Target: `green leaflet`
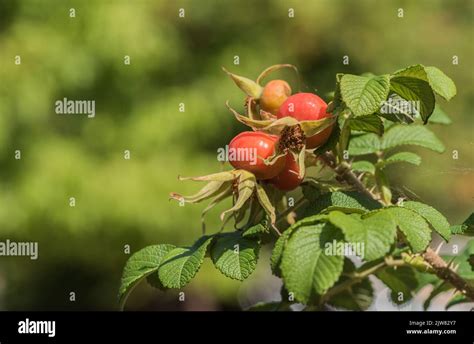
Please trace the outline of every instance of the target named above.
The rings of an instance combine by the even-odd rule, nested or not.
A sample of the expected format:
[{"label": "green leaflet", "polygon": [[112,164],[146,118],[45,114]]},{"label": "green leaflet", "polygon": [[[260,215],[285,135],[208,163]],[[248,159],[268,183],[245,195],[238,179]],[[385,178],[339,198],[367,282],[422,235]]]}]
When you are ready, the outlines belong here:
[{"label": "green leaflet", "polygon": [[364,255],[361,258],[367,261],[371,261],[382,257],[389,252],[391,246],[395,240],[396,236],[396,221],[392,217],[390,213],[383,211],[375,212],[363,218],[356,215],[347,215],[339,211],[334,211],[329,214],[329,220],[332,224],[341,229],[347,242],[357,244],[362,243]]},{"label": "green leaflet", "polygon": [[446,218],[438,211],[434,208],[425,204],[419,202],[411,201],[403,202],[403,207],[412,210],[423,217],[433,228],[437,232],[448,242],[451,236],[450,226]]},{"label": "green leaflet", "polygon": [[340,83],[340,88],[342,99],[351,110],[355,116],[369,115],[375,113],[381,106],[383,101],[385,101],[388,95],[390,88],[390,79],[389,75],[375,76],[359,76],[348,74],[342,76]]},{"label": "green leaflet", "polygon": [[314,201],[314,203],[309,206],[306,211],[306,216],[314,214],[317,214],[334,210],[339,210],[350,213],[355,212],[360,213],[364,213],[368,211],[378,209],[382,207],[380,203],[358,192],[352,191],[337,191],[335,192],[325,193]]},{"label": "green leaflet", "polygon": [[410,248],[416,253],[424,251],[428,246],[431,240],[431,230],[429,225],[425,219],[417,213],[408,209],[400,207],[387,207],[381,211],[390,213],[395,220],[399,229],[404,235]]},{"label": "green leaflet", "polygon": [[413,125],[397,124],[390,127],[380,139],[376,134],[371,133],[353,136],[349,143],[349,154],[354,156],[374,153],[380,151],[391,149],[405,145],[415,145],[430,149],[436,152],[442,153],[445,148],[441,141],[429,129],[422,125]]},{"label": "green leaflet", "polygon": [[135,286],[144,278],[157,271],[163,259],[169,252],[176,247],[172,245],[163,244],[161,245],[155,245],[146,247],[133,254],[128,260],[124,268],[122,276],[121,283],[119,290],[119,303],[121,309],[124,305],[128,296]]},{"label": "green leaflet", "polygon": [[258,255],[260,247],[260,242],[258,237],[243,237],[241,232],[237,231],[236,232],[224,233],[217,235],[214,243],[211,249],[211,258],[216,268],[226,276],[230,278],[242,281],[246,279],[255,269],[258,259]]},{"label": "green leaflet", "polygon": [[202,263],[209,245],[213,239],[213,237],[207,236],[203,236],[190,247],[177,247],[168,252],[164,257],[162,262],[158,270],[158,276],[163,286],[167,288],[181,288],[187,284],[197,273]]},{"label": "green leaflet", "polygon": [[306,304],[319,294],[322,294],[337,281],[342,271],[344,257],[339,255],[326,255],[325,251],[325,247],[341,240],[341,236],[338,230],[333,226],[327,223],[318,223],[299,227],[293,232],[285,246],[280,266],[285,286],[289,293],[293,293],[296,300],[302,303]]}]

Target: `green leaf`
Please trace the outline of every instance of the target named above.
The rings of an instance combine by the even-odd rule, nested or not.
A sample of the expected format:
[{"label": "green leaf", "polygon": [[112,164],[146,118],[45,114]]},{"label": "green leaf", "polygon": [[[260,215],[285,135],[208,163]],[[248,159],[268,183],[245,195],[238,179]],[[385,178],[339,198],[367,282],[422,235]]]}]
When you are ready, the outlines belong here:
[{"label": "green leaf", "polygon": [[428,205],[419,202],[411,201],[403,202],[403,207],[407,208],[415,212],[423,217],[433,228],[437,232],[447,241],[449,241],[451,236],[450,226],[446,218],[438,211],[434,208]]},{"label": "green leaf", "polygon": [[354,114],[356,116],[369,115],[375,113],[380,107],[383,101],[387,98],[390,88],[390,79],[389,75],[375,76],[359,76],[348,74],[342,76],[340,83],[340,87],[342,99]]},{"label": "green leaf", "polygon": [[288,240],[293,231],[302,226],[306,226],[314,224],[327,219],[327,216],[323,215],[316,215],[312,216],[306,217],[292,225],[292,226],[285,230],[275,243],[270,259],[271,267],[273,274],[279,277],[281,277],[280,265],[283,253],[283,251]]},{"label": "green leaf", "polygon": [[419,112],[425,124],[434,109],[435,103],[435,99],[433,91],[428,81],[427,75],[423,66],[419,65],[415,65],[407,68],[406,69],[395,73],[390,80],[390,86],[391,90],[406,100],[416,102],[419,104]]},{"label": "green leaf", "polygon": [[181,288],[187,284],[197,273],[202,263],[209,245],[213,239],[213,237],[207,236],[203,236],[190,247],[176,247],[166,254],[158,270],[159,279],[165,288]]},{"label": "green leaf", "polygon": [[341,239],[340,232],[334,227],[327,223],[319,223],[315,224],[299,227],[290,237],[284,249],[281,265],[281,269],[285,286],[289,293],[293,293],[297,301],[306,304],[314,297],[325,292],[329,288],[338,280],[343,268],[343,256],[335,255],[326,255],[325,248],[326,244],[332,244]]},{"label": "green leaf", "polygon": [[354,171],[361,172],[366,172],[372,174],[372,175],[375,174],[375,168],[374,164],[368,161],[360,160],[362,161],[357,161],[353,162],[351,166]]},{"label": "green leaf", "polygon": [[450,117],[437,105],[435,105],[435,108],[432,115],[430,117],[428,123],[448,125],[452,123],[452,121]]},{"label": "green leaf", "polygon": [[172,245],[163,244],[159,245],[149,246],[133,254],[128,260],[126,264],[122,275],[121,284],[119,290],[119,300],[120,308],[123,308],[124,305],[128,296],[135,286],[143,279],[152,273],[157,271],[162,261],[166,254],[176,247]]},{"label": "green leaf", "polygon": [[441,153],[445,150],[444,146],[440,140],[435,135],[435,134],[426,127],[422,125],[408,125],[401,124],[397,125],[394,125],[387,130],[382,139],[380,149],[383,150],[391,149],[403,145],[417,145]]},{"label": "green leaf", "polygon": [[338,191],[324,194],[306,209],[306,216],[314,214],[317,214],[334,210],[338,210],[350,213],[356,212],[357,213],[364,213],[368,211],[378,209],[382,207],[380,203],[358,192],[352,191]]},{"label": "green leaf", "polygon": [[241,281],[246,279],[255,269],[258,260],[258,256],[260,245],[258,238],[243,237],[241,232],[235,232],[219,234],[216,238],[215,242],[212,246],[211,251],[211,258],[217,269],[227,277]]},{"label": "green leaf", "polygon": [[350,129],[353,130],[367,132],[371,132],[380,135],[382,135],[384,131],[384,126],[382,121],[380,117],[375,115],[365,115],[357,117],[351,118],[348,120]]},{"label": "green leaf", "polygon": [[384,212],[389,212],[395,220],[398,227],[404,235],[409,245],[414,252],[421,252],[425,250],[431,241],[431,230],[429,225],[424,218],[413,211],[402,207],[388,207],[381,211]]},{"label": "green leaf", "polygon": [[341,229],[347,242],[356,244],[361,242],[364,248],[364,253],[361,258],[367,261],[371,261],[382,257],[388,252],[396,237],[396,223],[389,212],[375,212],[363,218],[352,215],[347,215],[339,211],[334,211],[329,214],[329,220],[332,224]]},{"label": "green leaf", "polygon": [[275,276],[281,277],[281,272],[280,265],[283,253],[284,248],[290,236],[292,231],[291,229],[286,229],[282,234],[275,243],[270,260],[271,266],[272,271]]},{"label": "green leaf", "polygon": [[474,236],[474,213],[473,213],[460,225],[451,226],[450,230],[452,234],[459,235],[461,235]]},{"label": "green leaf", "polygon": [[[372,285],[369,279],[365,278],[359,282],[352,285],[346,290],[335,295],[329,299],[327,303],[337,308],[360,311],[367,310],[373,302],[373,290]],[[349,279],[344,275],[354,273],[356,269],[353,262],[346,258],[344,262],[343,274],[336,285],[343,283]]]},{"label": "green leaf", "polygon": [[379,278],[385,285],[391,289],[391,298],[394,303],[398,304],[402,304],[412,299],[413,295],[412,296],[413,291],[417,289],[418,283],[415,273],[413,269],[409,267],[402,266],[396,268],[396,269],[392,267],[386,268],[376,273],[377,278]]},{"label": "green leaf", "polygon": [[408,163],[419,166],[421,162],[421,157],[418,155],[414,153],[410,152],[398,152],[385,159],[382,163],[382,167],[395,163],[404,162]]},{"label": "green leaf", "polygon": [[425,69],[429,82],[433,90],[442,97],[448,101],[455,96],[457,92],[456,87],[452,79],[450,78],[440,70],[437,67],[429,66],[424,68]]},{"label": "green leaf", "polygon": [[349,142],[348,150],[350,155],[354,156],[370,154],[377,152],[381,149],[381,139],[377,135],[372,133],[362,134],[352,136]]}]

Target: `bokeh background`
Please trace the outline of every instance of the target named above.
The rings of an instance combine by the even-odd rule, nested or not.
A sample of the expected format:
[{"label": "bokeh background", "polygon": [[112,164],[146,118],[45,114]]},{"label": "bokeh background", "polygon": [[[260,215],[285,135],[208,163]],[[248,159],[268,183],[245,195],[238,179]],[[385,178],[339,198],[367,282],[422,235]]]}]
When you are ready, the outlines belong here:
[{"label": "bokeh background", "polygon": [[[398,182],[444,213],[453,224],[463,221],[473,208],[474,129],[473,125],[474,83],[473,1],[450,0],[394,1],[294,1],[290,0],[232,1],[209,0],[197,1],[80,1],[0,0],[0,240],[39,241],[39,259],[0,257],[0,310],[117,310],[117,292],[124,263],[129,256],[123,250],[129,244],[132,252],[154,243],[190,244],[201,235],[200,213],[205,205],[187,205],[183,208],[168,200],[169,191],[192,193],[200,186],[189,182],[178,182],[177,175],[202,175],[223,169],[216,159],[216,149],[228,143],[243,127],[236,123],[224,104],[227,99],[237,108],[242,109],[242,94],[221,70],[221,65],[236,73],[254,78],[267,66],[278,63],[292,63],[298,67],[303,77],[303,90],[316,91],[323,96],[334,89],[335,73],[388,73],[415,63],[437,66],[455,80],[459,93],[450,103],[442,102],[441,106],[454,120],[450,126],[432,126],[448,148],[443,155],[420,150],[423,160],[421,168],[401,166],[391,174]],[[222,277],[207,260],[195,279],[185,289],[187,302],[177,302],[178,291],[158,292],[143,282],[131,296],[126,309],[139,310],[241,309],[256,301],[278,299],[279,281],[269,273],[267,249],[262,252],[257,271],[247,282],[241,283]],[[53,103],[62,98],[96,100],[96,117],[91,120],[82,115],[56,115]],[[392,309],[383,289],[378,289],[381,299],[376,302],[375,309]],[[208,217],[208,230],[218,229],[217,210]],[[22,160],[14,160],[14,151],[20,149]],[[131,150],[131,160],[124,160],[124,150]],[[69,207],[69,197],[76,197],[76,207]],[[70,291],[76,292],[76,302],[69,302]],[[294,81],[290,71],[278,75]],[[131,56],[131,65],[124,65],[124,55]],[[185,8],[185,18],[178,17],[179,8]],[[349,65],[342,64],[344,54],[350,57]],[[15,55],[21,55],[21,65],[15,65]],[[70,18],[70,7],[76,10],[76,18]],[[452,65],[453,55],[458,56],[459,65]],[[179,112],[179,103],[185,103],[185,112]],[[458,160],[452,158],[453,149],[459,152]],[[397,17],[399,8],[404,10],[404,18]],[[294,9],[294,18],[287,17],[290,8]],[[409,309],[418,309],[416,302]]]}]

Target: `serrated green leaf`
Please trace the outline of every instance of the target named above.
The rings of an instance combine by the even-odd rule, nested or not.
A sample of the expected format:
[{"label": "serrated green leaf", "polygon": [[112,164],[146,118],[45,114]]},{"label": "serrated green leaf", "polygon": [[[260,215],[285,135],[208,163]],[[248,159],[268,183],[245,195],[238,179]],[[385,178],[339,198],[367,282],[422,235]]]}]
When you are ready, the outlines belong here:
[{"label": "serrated green leaf", "polygon": [[[373,290],[372,285],[369,279],[366,278],[361,281],[352,285],[346,290],[335,295],[328,300],[328,304],[329,304],[337,308],[360,311],[367,310],[373,302]],[[347,257],[344,262],[343,274],[336,285],[347,281],[348,277],[344,276],[346,274],[350,274],[356,271],[354,264]]]},{"label": "serrated green leaf", "polygon": [[348,150],[350,155],[354,156],[370,154],[374,153],[381,150],[381,139],[376,134],[372,133],[362,134],[352,136],[349,142]]},{"label": "serrated green leaf", "polygon": [[412,210],[400,207],[390,207],[382,210],[382,212],[389,212],[395,220],[399,228],[406,238],[409,245],[414,252],[421,252],[425,250],[431,241],[431,230],[429,225],[425,219]]},{"label": "serrated green leaf", "polygon": [[473,213],[460,225],[451,226],[450,230],[452,234],[459,235],[461,235],[474,236],[474,213]]},{"label": "serrated green leaf", "polygon": [[287,230],[282,233],[282,234],[275,243],[270,259],[271,267],[273,274],[279,277],[281,277],[281,272],[280,265],[284,248],[288,240],[292,230],[288,229]]},{"label": "serrated green leaf", "polygon": [[408,125],[401,124],[397,125],[394,125],[387,130],[382,139],[380,149],[383,150],[391,149],[403,145],[416,145],[433,150],[433,151],[441,153],[445,150],[445,148],[441,141],[435,136],[435,134],[426,127],[422,125]]},{"label": "serrated green leaf", "polygon": [[361,243],[364,248],[364,253],[361,258],[367,261],[371,261],[382,257],[388,252],[396,237],[396,222],[388,212],[375,212],[363,218],[358,217],[351,215],[347,215],[339,211],[334,211],[329,214],[329,220],[332,224],[341,229],[347,242],[356,244]]},{"label": "serrated green leaf", "polygon": [[378,135],[382,135],[384,131],[384,126],[382,121],[380,117],[375,115],[365,115],[356,117],[349,119],[349,126],[351,130],[367,132],[371,132]]},{"label": "serrated green leaf", "polygon": [[340,87],[342,99],[351,110],[355,116],[369,115],[375,113],[380,107],[383,101],[387,98],[390,88],[390,79],[389,75],[373,76],[359,76],[348,74],[342,76],[340,83]]},{"label": "serrated green leaf", "polygon": [[438,124],[448,125],[452,123],[452,121],[450,117],[437,105],[435,105],[435,108],[432,115],[430,117],[428,121],[429,123]]},{"label": "serrated green leaf", "polygon": [[417,102],[419,112],[421,117],[425,123],[433,112],[435,104],[435,99],[433,91],[429,83],[421,78],[413,77],[408,75],[396,74],[390,80],[390,89],[404,99],[408,101]]},{"label": "serrated green leaf", "polygon": [[429,66],[424,68],[425,69],[429,82],[433,90],[442,97],[448,101],[455,96],[457,92],[456,87],[452,79],[450,78],[440,70],[437,67]]},{"label": "serrated green leaf", "polygon": [[372,174],[376,173],[375,172],[375,168],[374,164],[368,161],[360,160],[361,161],[357,161],[353,162],[351,166],[353,171],[360,172],[366,172]]},{"label": "serrated green leaf", "polygon": [[343,256],[335,255],[326,255],[325,250],[326,244],[331,244],[340,240],[341,236],[338,230],[333,226],[327,223],[318,223],[312,225],[302,226],[295,230],[290,237],[284,249],[281,265],[281,269],[285,286],[289,293],[293,293],[297,301],[306,304],[315,296],[323,293],[337,281],[343,269]]},{"label": "serrated green leaf", "polygon": [[382,167],[395,163],[404,162],[408,163],[419,166],[421,162],[421,157],[418,155],[414,153],[410,152],[399,152],[390,156],[384,160],[381,164]]},{"label": "serrated green leaf", "polygon": [[181,288],[187,284],[197,273],[202,263],[209,245],[214,238],[210,236],[203,236],[190,247],[176,247],[166,254],[158,270],[158,276],[163,286],[167,288]]},{"label": "serrated green leaf", "polygon": [[146,247],[133,254],[128,260],[123,271],[119,293],[119,300],[120,308],[123,308],[124,305],[128,296],[135,286],[143,279],[154,272],[158,270],[159,266],[168,252],[169,252],[176,247],[172,245],[163,244],[161,245],[155,245]]},{"label": "serrated green leaf", "polygon": [[402,266],[396,268],[396,269],[392,267],[386,268],[376,273],[377,278],[379,278],[391,291],[391,298],[394,303],[398,304],[402,304],[412,299],[413,295],[413,291],[417,289],[418,283],[415,273],[413,269],[409,267]]},{"label": "serrated green leaf", "polygon": [[428,205],[419,202],[411,201],[403,202],[403,207],[407,208],[417,213],[423,217],[433,228],[437,232],[447,241],[449,241],[451,236],[450,226],[446,218],[438,211],[434,208]]},{"label": "serrated green leaf", "polygon": [[306,217],[292,225],[292,226],[285,230],[275,243],[270,259],[271,267],[273,274],[279,277],[281,277],[280,265],[284,248],[289,238],[293,231],[302,226],[306,226],[320,222],[327,219],[327,215],[316,215],[312,216]]},{"label": "serrated green leaf", "polygon": [[305,212],[306,216],[316,214],[337,210],[350,213],[356,212],[357,213],[364,213],[368,211],[378,209],[382,207],[380,203],[358,192],[352,191],[338,191],[323,194],[322,196],[315,200],[315,202],[309,206]]},{"label": "serrated green leaf", "polygon": [[241,232],[235,232],[219,234],[216,238],[214,243],[211,248],[211,258],[216,268],[227,277],[241,281],[246,279],[255,269],[258,259],[258,255],[260,248],[260,243],[257,237],[243,237]]}]

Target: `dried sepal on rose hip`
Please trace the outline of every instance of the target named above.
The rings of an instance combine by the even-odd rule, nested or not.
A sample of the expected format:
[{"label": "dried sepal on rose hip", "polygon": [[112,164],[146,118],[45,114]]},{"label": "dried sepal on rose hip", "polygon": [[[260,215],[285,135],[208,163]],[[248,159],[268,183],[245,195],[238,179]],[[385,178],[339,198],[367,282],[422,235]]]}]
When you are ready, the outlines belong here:
[{"label": "dried sepal on rose hip", "polygon": [[198,203],[211,198],[210,204],[202,211],[201,217],[204,225],[204,215],[223,200],[229,197],[233,197],[233,206],[221,213],[220,217],[223,222],[223,226],[231,217],[227,215],[233,215],[237,219],[242,219],[247,211],[252,210],[252,206],[255,206],[255,201],[259,203],[260,208],[267,214],[270,219],[272,225],[275,225],[276,219],[275,209],[262,186],[258,183],[254,174],[245,170],[238,169],[197,177],[179,177],[180,180],[207,181],[208,183],[200,190],[196,194],[189,196],[184,196],[178,193],[171,193],[170,197],[180,202],[193,203]]}]

